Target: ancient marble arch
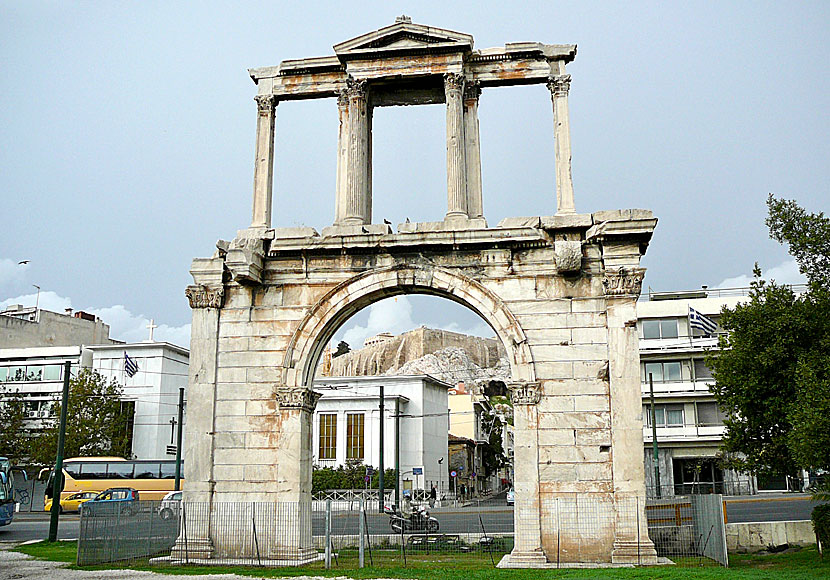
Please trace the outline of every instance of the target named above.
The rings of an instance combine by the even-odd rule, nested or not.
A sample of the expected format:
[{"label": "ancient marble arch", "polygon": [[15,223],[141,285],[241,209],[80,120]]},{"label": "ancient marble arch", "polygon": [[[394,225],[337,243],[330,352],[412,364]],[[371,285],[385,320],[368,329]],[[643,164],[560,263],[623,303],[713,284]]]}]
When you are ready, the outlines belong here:
[{"label": "ancient marble arch", "polygon": [[[311,489],[312,415],[318,396],[310,388],[320,354],[338,326],[359,309],[385,297],[406,293],[427,293],[447,298],[473,309],[494,329],[510,358],[515,419],[515,548],[505,563],[512,565],[544,564],[548,553],[573,562],[655,562],[655,552],[648,538],[641,500],[645,497],[635,305],[644,271],[638,266],[657,222],[650,211],[620,210],[574,213],[567,98],[571,79],[564,67],[575,58],[576,46],[522,42],[477,51],[470,35],[416,24],[403,16],[390,26],[335,45],[333,56],[284,61],[278,66],[250,70],[257,89],[257,126],[252,223],[231,242],[219,241],[213,257],[194,259],[191,271],[195,283],[185,290],[193,311],[188,407],[185,500],[215,506],[237,501],[292,502],[300,512],[307,509]],[[551,215],[509,218],[490,228],[483,215],[477,105],[487,87],[544,83],[550,90],[552,105],[556,212]],[[446,103],[447,212],[441,221],[399,224],[395,233],[389,225],[371,223],[372,110],[378,106]],[[271,227],[275,116],[278,106],[309,98],[331,98],[340,115],[334,223],[322,230]],[[289,531],[260,548],[260,556],[300,562],[313,556],[310,519],[275,512]],[[591,531],[561,527],[548,511],[557,498],[588,500],[598,515]],[[244,555],[246,548],[191,522],[188,528],[205,530],[203,538],[188,538],[190,555]]]}]

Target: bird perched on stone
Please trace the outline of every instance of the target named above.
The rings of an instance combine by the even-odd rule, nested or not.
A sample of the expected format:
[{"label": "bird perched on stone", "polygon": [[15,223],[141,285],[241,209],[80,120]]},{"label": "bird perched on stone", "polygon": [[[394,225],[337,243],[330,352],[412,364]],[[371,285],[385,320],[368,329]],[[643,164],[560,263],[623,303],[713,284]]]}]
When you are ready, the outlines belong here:
[{"label": "bird perched on stone", "polygon": [[405,223],[410,223],[410,219],[407,217],[405,221]]},{"label": "bird perched on stone", "polygon": [[361,226],[361,229],[362,233],[368,234],[370,232],[363,226]]},{"label": "bird perched on stone", "polygon": [[384,224],[391,225],[392,225],[392,222],[387,219],[384,218],[383,220]]}]

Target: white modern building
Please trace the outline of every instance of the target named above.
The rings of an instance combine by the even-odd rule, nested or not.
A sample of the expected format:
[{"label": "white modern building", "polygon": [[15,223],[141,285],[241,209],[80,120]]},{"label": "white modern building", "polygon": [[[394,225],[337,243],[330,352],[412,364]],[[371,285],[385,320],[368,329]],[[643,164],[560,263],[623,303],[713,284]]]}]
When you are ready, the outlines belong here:
[{"label": "white modern building", "polygon": [[[64,365],[69,360],[74,374],[79,367],[95,369],[108,379],[114,379],[124,388],[124,401],[133,403],[135,408],[132,439],[132,455],[139,459],[160,459],[175,455],[175,449],[168,449],[168,445],[175,444],[175,437],[170,434],[178,427],[170,421],[177,418],[179,387],[186,387],[189,352],[185,349],[168,343],[156,342],[146,342],[133,344],[12,348],[0,349],[0,382],[7,388],[19,391],[24,397],[28,417],[27,428],[34,433],[57,419],[52,414],[52,404],[61,399]],[[138,364],[139,371],[130,378],[124,369],[125,353]]]},{"label": "white modern building", "polygon": [[[399,445],[401,490],[416,489],[429,490],[433,484],[439,490],[448,490],[447,450],[448,418],[448,394],[449,385],[426,375],[406,376],[323,377],[314,381],[314,390],[322,394],[314,412],[313,427],[313,461],[317,467],[335,467],[353,462],[378,468],[380,461],[380,387],[384,392],[384,438],[383,460],[385,469],[394,468],[396,441]],[[394,482],[386,482],[389,488],[394,487]]]},{"label": "white modern building", "polygon": [[[124,389],[124,400],[134,401],[134,409],[132,453],[138,459],[152,459],[175,458],[178,428],[178,405],[180,388],[187,388],[188,376],[189,350],[166,342],[143,342],[120,345],[102,345],[85,347],[83,365],[97,371],[108,379],[115,379]],[[125,352],[139,368],[133,376],[129,376],[125,369]],[[187,423],[185,412],[183,422]]]},{"label": "white modern building", "polygon": [[731,308],[748,300],[748,289],[704,289],[696,291],[645,293],[637,305],[643,410],[645,470],[646,482],[650,494],[656,494],[656,476],[653,459],[653,433],[651,416],[649,374],[652,379],[655,402],[655,418],[658,447],[658,461],[661,495],[715,492],[729,494],[747,494],[762,490],[787,490],[787,483],[784,477],[759,481],[751,475],[722,468],[717,459],[724,430],[723,417],[709,388],[714,379],[704,360],[708,352],[717,352],[717,330],[711,335],[689,325],[690,308],[717,323],[723,306]]}]

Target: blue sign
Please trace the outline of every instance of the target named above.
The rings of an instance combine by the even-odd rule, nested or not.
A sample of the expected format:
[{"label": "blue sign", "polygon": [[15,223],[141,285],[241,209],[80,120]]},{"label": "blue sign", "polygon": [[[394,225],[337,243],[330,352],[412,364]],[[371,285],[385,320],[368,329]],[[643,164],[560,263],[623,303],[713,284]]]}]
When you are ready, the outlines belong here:
[{"label": "blue sign", "polygon": [[423,468],[421,467],[413,467],[412,473],[414,474],[412,475],[423,475]]},{"label": "blue sign", "polygon": [[454,478],[455,477],[457,476],[457,472],[454,470],[450,472],[450,476]]}]

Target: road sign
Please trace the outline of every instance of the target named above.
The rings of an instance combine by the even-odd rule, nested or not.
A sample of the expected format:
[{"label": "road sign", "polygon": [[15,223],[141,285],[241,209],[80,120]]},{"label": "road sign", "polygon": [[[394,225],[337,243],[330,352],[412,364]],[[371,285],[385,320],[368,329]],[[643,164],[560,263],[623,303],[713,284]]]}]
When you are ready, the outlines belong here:
[{"label": "road sign", "polygon": [[364,477],[364,481],[368,483],[370,481],[370,477],[371,476],[367,475]]},{"label": "road sign", "polygon": [[450,476],[454,478],[457,476],[457,472],[454,470],[450,472]]},{"label": "road sign", "polygon": [[476,473],[474,471],[471,475],[472,478],[475,478],[476,477]]},{"label": "road sign", "polygon": [[413,475],[423,475],[423,467],[413,467],[412,471]]}]

